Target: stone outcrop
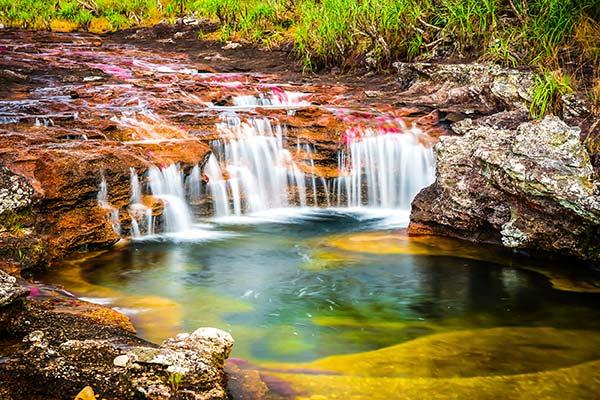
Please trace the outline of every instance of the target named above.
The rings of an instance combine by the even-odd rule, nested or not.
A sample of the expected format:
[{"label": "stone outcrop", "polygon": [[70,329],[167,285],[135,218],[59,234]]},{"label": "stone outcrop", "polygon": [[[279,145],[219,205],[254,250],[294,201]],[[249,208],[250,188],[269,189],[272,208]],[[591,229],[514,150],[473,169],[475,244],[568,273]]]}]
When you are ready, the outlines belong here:
[{"label": "stone outcrop", "polygon": [[410,230],[411,234],[428,233],[461,237],[469,240],[496,243],[518,249],[544,250],[577,257],[595,263],[600,262],[600,187],[586,150],[581,144],[579,128],[570,127],[556,117],[547,117],[539,122],[524,122],[513,128],[508,121],[521,118],[516,114],[503,113],[473,121],[468,119],[454,125],[453,130],[462,136],[446,136],[436,145],[437,163],[437,179],[433,185],[421,191],[414,200]]},{"label": "stone outcrop", "polygon": [[14,400],[35,398],[72,400],[84,387],[90,386],[105,400],[118,400],[143,398],[159,400],[174,399],[226,399],[224,363],[232,348],[233,340],[228,333],[212,328],[201,328],[190,334],[181,334],[157,346],[136,337],[134,328],[126,317],[111,309],[54,293],[48,293],[18,300],[30,290],[23,287],[13,278],[0,271],[0,336],[22,341],[0,365],[0,380],[3,384],[0,397]]},{"label": "stone outcrop", "polygon": [[401,96],[406,104],[417,105],[421,106],[426,105],[445,112],[469,115],[486,115],[502,110],[524,110],[531,99],[533,83],[533,74],[527,71],[505,68],[492,64],[480,64],[476,63],[460,64],[406,63],[401,62],[393,64],[398,71],[398,79],[401,92]]}]

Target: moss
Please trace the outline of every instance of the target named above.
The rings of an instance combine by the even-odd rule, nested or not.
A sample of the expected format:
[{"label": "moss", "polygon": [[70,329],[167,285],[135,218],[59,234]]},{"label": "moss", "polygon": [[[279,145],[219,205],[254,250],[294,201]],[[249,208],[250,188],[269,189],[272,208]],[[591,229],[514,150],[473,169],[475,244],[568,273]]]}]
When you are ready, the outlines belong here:
[{"label": "moss", "polygon": [[24,232],[25,228],[30,222],[32,212],[30,208],[26,208],[16,212],[11,210],[0,215],[0,232],[8,232],[14,235],[21,236]]},{"label": "moss", "polygon": [[78,23],[66,20],[56,19],[54,19],[50,21],[50,28],[52,31],[59,32],[71,32],[75,31],[79,28],[79,24]]}]

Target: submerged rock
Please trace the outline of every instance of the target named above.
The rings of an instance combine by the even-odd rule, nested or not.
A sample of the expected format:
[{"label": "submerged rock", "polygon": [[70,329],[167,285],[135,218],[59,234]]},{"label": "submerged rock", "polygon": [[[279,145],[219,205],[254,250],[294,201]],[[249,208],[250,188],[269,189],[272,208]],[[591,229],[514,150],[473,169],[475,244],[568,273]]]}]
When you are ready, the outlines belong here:
[{"label": "submerged rock", "polygon": [[476,241],[500,243],[508,247],[524,249],[538,249],[573,256],[596,263],[600,261],[600,196],[599,183],[592,167],[588,153],[579,140],[579,128],[570,127],[556,117],[548,117],[538,122],[526,122],[513,129],[495,126],[496,116],[473,121],[468,119],[454,125],[454,129],[463,136],[442,137],[436,148],[437,158],[437,178],[434,184],[420,192],[413,202],[410,233],[431,233],[454,236]]}]

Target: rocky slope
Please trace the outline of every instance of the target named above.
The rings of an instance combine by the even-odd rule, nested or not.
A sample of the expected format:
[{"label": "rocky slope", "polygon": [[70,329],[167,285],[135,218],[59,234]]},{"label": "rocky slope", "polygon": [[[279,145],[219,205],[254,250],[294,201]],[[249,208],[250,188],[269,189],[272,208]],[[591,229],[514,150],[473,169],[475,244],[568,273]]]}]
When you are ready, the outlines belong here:
[{"label": "rocky slope", "polygon": [[[583,145],[581,128],[568,125],[558,117],[548,117],[538,122],[527,121],[526,109],[533,88],[530,73],[482,65],[398,64],[399,76],[407,101],[430,105],[453,115],[452,136],[442,136],[435,148],[437,157],[437,178],[434,184],[420,192],[414,200],[409,231],[413,234],[433,234],[457,237],[473,241],[500,244],[512,248],[569,255],[595,264],[600,262],[600,182],[591,162],[589,153]],[[597,119],[575,95],[563,99],[565,120],[592,130],[591,120]],[[584,136],[598,133],[587,131]]]}]

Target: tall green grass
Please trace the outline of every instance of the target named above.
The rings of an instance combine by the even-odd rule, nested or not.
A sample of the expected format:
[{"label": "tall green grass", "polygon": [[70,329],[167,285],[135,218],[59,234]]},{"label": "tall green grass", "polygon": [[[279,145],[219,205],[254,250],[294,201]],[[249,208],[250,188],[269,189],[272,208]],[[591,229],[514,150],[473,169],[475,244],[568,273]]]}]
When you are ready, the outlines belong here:
[{"label": "tall green grass", "polygon": [[84,30],[88,28],[93,19],[104,19],[109,22],[109,30],[116,30],[131,26],[140,25],[153,16],[161,15],[168,16],[161,0],[16,0],[0,0],[0,22],[7,26],[31,29],[49,29],[52,21],[66,21],[72,23],[74,27]]},{"label": "tall green grass", "polygon": [[538,119],[547,114],[559,115],[561,111],[561,96],[572,92],[571,81],[570,76],[558,71],[545,70],[535,77],[532,99],[530,107],[530,117]]},{"label": "tall green grass", "polygon": [[573,48],[574,31],[583,19],[600,27],[600,0],[17,0],[0,0],[0,21],[6,25],[30,28],[48,28],[51,21],[55,19],[73,22],[79,29],[87,29],[94,18],[105,18],[113,30],[142,24],[147,20],[173,19],[181,10],[218,21],[221,27],[221,37],[224,41],[234,37],[265,43],[276,37],[278,42],[286,40],[291,41],[306,67],[313,68],[337,65],[353,65],[362,59],[383,66],[399,58],[433,58],[440,56],[483,58],[508,65],[533,64],[559,66],[564,47]]}]

